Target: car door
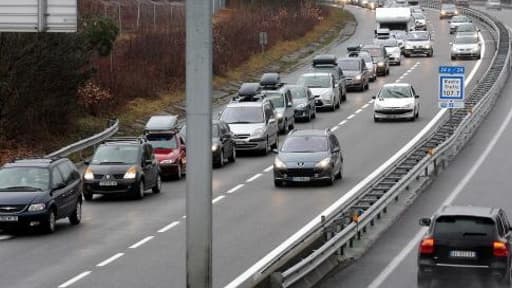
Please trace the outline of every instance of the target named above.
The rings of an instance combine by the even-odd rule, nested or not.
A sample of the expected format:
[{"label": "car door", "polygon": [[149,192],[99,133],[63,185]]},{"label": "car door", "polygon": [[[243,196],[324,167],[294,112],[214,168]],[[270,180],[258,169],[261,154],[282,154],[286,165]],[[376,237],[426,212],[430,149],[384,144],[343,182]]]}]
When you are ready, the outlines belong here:
[{"label": "car door", "polygon": [[180,148],[180,157],[182,164],[183,173],[186,173],[187,162],[187,158],[186,145],[185,138],[180,135],[178,135],[178,144]]},{"label": "car door", "polygon": [[293,120],[295,119],[294,114],[293,101],[291,93],[291,91],[287,89],[285,93],[286,109],[286,116],[288,120],[288,123],[292,123],[296,122]]},{"label": "car door", "polygon": [[222,122],[218,124],[218,130],[220,134],[222,140],[224,152],[225,155],[232,155],[234,147],[232,137],[231,131],[230,131],[228,126]]},{"label": "car door", "polygon": [[417,95],[413,87],[411,85],[411,89],[412,97],[414,98],[413,102],[414,100],[414,106],[417,112],[419,109],[419,99],[416,97]]},{"label": "car door", "polygon": [[341,151],[338,139],[335,135],[331,134],[329,137],[330,146],[331,146],[332,159],[334,163],[334,170],[332,170],[336,173],[338,172],[342,164],[342,160]]},{"label": "car door", "polygon": [[155,185],[157,165],[153,154],[152,147],[149,145],[144,144],[142,150],[143,148],[142,161],[142,169],[144,173],[145,187],[147,189],[151,188]]},{"label": "car door", "polygon": [[69,161],[65,161],[58,164],[56,168],[58,169],[61,174],[63,178],[64,183],[66,186],[64,193],[62,196],[64,200],[63,201],[64,205],[63,212],[67,215],[71,214],[74,210],[77,201],[81,194],[80,187],[80,178],[78,173]]},{"label": "car door", "polygon": [[263,106],[266,125],[267,127],[267,135],[275,141],[277,141],[278,137],[278,124],[276,119],[275,116],[273,107],[269,104],[268,103]]},{"label": "car door", "polygon": [[65,183],[63,176],[57,167],[58,166],[54,166],[51,170],[52,176],[52,187],[51,196],[57,208],[57,218],[61,218],[65,217],[69,215],[69,209],[68,198],[70,193],[69,188]]}]

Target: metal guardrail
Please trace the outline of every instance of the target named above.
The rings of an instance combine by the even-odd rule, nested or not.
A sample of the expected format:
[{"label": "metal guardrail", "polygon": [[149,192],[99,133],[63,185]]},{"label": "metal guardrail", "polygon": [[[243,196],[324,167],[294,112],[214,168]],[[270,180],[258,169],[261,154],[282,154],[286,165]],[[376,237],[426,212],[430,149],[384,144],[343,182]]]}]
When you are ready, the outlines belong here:
[{"label": "metal guardrail", "polygon": [[[423,189],[433,175],[460,151],[464,145],[471,137],[492,107],[504,86],[510,71],[510,37],[509,32],[502,23],[493,19],[485,13],[470,9],[464,9],[463,13],[475,18],[491,28],[497,49],[487,71],[466,99],[466,109],[459,109],[451,114],[442,109],[436,116],[420,133],[395,155],[299,231],[226,286],[228,288],[251,287],[311,287],[329,271],[338,264],[337,257],[342,256],[346,247],[351,247],[354,242],[385,213],[390,203],[394,202],[401,193],[416,184],[415,189]],[[429,1],[425,7],[437,8],[439,4]],[[356,219],[351,217],[357,213]],[[298,256],[304,257],[297,261]]]},{"label": "metal guardrail", "polygon": [[49,158],[54,157],[65,157],[71,154],[78,152],[95,145],[102,142],[117,133],[119,129],[119,122],[118,118],[113,120],[109,121],[109,127],[103,131],[90,137],[71,144],[45,156],[45,157]]}]

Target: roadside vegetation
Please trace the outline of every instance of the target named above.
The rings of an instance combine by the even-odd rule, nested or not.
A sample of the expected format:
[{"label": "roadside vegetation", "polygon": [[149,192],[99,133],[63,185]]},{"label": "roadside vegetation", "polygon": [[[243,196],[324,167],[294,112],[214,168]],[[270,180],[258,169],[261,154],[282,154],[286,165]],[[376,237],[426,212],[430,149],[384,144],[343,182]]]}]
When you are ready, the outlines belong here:
[{"label": "roadside vegetation", "polygon": [[[185,80],[185,23],[183,5],[163,5],[156,9],[152,6],[123,5],[120,10],[118,6],[105,6],[105,2],[97,0],[81,0],[80,34],[28,34],[0,33],[0,162],[16,157],[50,150],[103,129],[108,118],[119,117],[126,124],[164,110],[173,104],[183,102]],[[319,39],[327,31],[342,22],[345,15],[337,9],[321,7],[308,0],[287,0],[279,3],[275,1],[251,1],[248,5],[241,1],[232,1],[232,6],[218,13],[214,19],[214,83],[217,89],[231,81],[243,80],[248,71],[258,70],[283,57]],[[268,43],[263,54],[259,43],[259,34],[262,30],[268,33]]]}]

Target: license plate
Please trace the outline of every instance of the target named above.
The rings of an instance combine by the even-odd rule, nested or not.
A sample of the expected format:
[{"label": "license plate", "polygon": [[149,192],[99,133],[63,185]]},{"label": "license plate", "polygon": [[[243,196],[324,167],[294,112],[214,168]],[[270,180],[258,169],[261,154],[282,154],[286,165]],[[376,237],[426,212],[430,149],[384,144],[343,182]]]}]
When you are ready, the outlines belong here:
[{"label": "license plate", "polygon": [[115,181],[111,181],[107,180],[106,181],[102,181],[98,184],[101,186],[116,186],[119,184]]},{"label": "license plate", "polygon": [[450,257],[459,258],[476,258],[476,252],[474,251],[466,251],[452,250],[454,251],[450,251]]},{"label": "license plate", "polygon": [[0,222],[17,222],[18,220],[18,216],[0,216]]},{"label": "license plate", "polygon": [[299,182],[308,182],[310,181],[310,177],[292,177],[292,181]]}]

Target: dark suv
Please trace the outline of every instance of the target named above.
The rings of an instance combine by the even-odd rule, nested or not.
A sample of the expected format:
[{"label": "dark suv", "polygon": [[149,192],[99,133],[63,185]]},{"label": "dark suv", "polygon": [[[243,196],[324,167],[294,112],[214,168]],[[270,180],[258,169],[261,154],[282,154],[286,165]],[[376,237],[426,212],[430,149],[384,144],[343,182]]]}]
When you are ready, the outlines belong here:
[{"label": "dark suv", "polygon": [[422,240],[419,247],[418,260],[418,287],[429,287],[434,279],[444,280],[446,278],[460,277],[467,274],[478,275],[486,283],[481,287],[492,287],[487,284],[487,280],[499,287],[511,287],[511,259],[510,248],[512,232],[509,222],[503,210],[499,209],[468,206],[445,206],[430,218],[424,218],[420,220],[420,225],[429,227],[428,233]]},{"label": "dark suv", "polygon": [[136,199],[143,199],[146,189],[151,189],[155,193],[159,193],[161,189],[161,180],[159,172],[159,165],[154,155],[152,146],[142,138],[113,138],[102,144],[98,147],[91,161],[86,163],[88,166],[83,176],[84,187],[83,192],[85,200],[92,200],[94,194],[129,194]]},{"label": "dark suv", "polygon": [[81,204],[82,204],[80,175],[74,164],[69,159],[34,159],[18,160],[4,165],[0,170],[0,229],[6,230],[22,226],[39,228],[48,233],[54,232],[56,220],[67,217],[72,225],[78,225],[81,220]]}]

